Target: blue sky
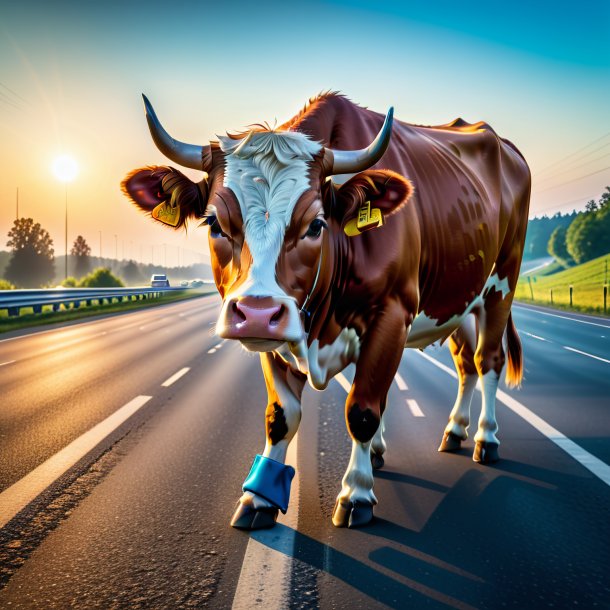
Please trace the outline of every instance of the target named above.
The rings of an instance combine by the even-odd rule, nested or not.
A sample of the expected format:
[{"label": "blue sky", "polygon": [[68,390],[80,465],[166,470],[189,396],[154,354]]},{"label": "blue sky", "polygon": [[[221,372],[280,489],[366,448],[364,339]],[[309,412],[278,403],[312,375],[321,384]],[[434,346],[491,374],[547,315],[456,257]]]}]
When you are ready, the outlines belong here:
[{"label": "blue sky", "polygon": [[[62,152],[72,153],[82,166],[78,179],[69,187],[75,228],[96,244],[101,229],[106,252],[114,252],[114,234],[149,249],[167,243],[207,252],[204,236],[171,234],[127,208],[117,184],[131,168],[165,161],[151,143],[143,116],[140,93],[145,91],[173,136],[201,144],[219,134],[261,121],[287,120],[313,95],[325,89],[339,89],[358,103],[383,112],[392,104],[399,119],[420,124],[441,124],[461,115],[469,121],[486,120],[503,136],[513,141],[527,157],[534,175],[533,214],[581,208],[588,198],[599,196],[610,179],[610,119],[608,104],[610,97],[610,2],[551,3],[407,2],[311,2],[300,5],[186,2],[80,2],[3,2],[0,29],[0,202],[9,209],[14,206],[15,188],[19,185],[24,213],[29,210],[61,242],[61,223],[54,210],[63,202],[63,190],[48,170],[53,158]],[[8,230],[8,218],[0,227],[0,234]]]}]

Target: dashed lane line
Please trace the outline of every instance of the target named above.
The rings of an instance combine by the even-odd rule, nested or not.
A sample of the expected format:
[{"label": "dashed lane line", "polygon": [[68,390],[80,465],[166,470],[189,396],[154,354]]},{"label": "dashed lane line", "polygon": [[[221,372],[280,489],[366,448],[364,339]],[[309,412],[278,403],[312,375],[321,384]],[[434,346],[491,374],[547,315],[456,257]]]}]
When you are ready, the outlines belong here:
[{"label": "dashed lane line", "polygon": [[397,372],[395,376],[395,380],[398,387],[401,391],[409,390],[408,389],[408,387],[402,376]]},{"label": "dashed lane line", "polygon": [[225,338],[224,340],[217,344],[212,348],[207,351],[208,354],[213,354],[221,348],[227,340]]},{"label": "dashed lane line", "polygon": [[344,373],[338,373],[334,378],[348,394],[351,390],[351,385],[352,385],[343,374]]},{"label": "dashed lane line", "polygon": [[596,326],[608,329],[610,325],[593,322],[567,316],[563,315],[555,314],[537,309],[530,308],[517,305],[513,305],[516,309],[520,309],[548,316],[553,317],[569,320],[574,322]]},{"label": "dashed lane line", "polygon": [[[610,486],[610,466],[581,447],[549,424],[522,404],[498,388],[497,393],[497,399],[564,451],[607,485]],[[448,374],[457,379],[457,374],[451,369],[427,354],[418,350],[413,350],[418,354]],[[480,391],[479,384],[476,389]]]},{"label": "dashed lane line", "polygon": [[123,406],[58,452],[0,494],[0,528],[2,528],[41,493],[72,467],[90,451],[149,401],[151,396],[139,395]]},{"label": "dashed lane line", "polygon": [[190,367],[184,367],[166,380],[166,381],[161,384],[164,387],[169,387],[187,373],[190,369]]},{"label": "dashed lane line", "polygon": [[563,346],[563,348],[569,351],[577,353],[606,363],[610,364],[610,360],[591,354],[568,346]]},{"label": "dashed lane line", "polygon": [[418,417],[425,417],[425,415],[419,406],[416,400],[414,399],[406,399],[406,401],[407,405],[411,412],[413,416]]},{"label": "dashed lane line", "polygon": [[521,330],[520,333],[536,339],[545,342],[552,342],[549,340],[534,334],[530,333],[526,331]]}]

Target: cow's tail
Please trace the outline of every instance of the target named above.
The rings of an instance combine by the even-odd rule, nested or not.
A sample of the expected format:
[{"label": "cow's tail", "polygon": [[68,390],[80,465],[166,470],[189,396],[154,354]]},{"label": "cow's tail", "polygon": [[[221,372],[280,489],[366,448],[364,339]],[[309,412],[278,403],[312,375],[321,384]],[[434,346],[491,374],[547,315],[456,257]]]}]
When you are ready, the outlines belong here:
[{"label": "cow's tail", "polygon": [[523,359],[521,342],[512,318],[512,311],[509,315],[508,322],[506,329],[507,347],[507,355],[506,384],[510,387],[520,387],[523,377]]}]

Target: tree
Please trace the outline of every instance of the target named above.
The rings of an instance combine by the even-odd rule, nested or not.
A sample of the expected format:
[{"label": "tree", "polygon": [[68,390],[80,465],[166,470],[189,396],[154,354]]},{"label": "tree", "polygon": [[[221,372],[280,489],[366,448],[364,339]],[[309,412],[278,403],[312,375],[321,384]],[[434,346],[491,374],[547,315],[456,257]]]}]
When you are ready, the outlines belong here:
[{"label": "tree", "polygon": [[566,237],[567,229],[561,225],[555,228],[550,237],[547,248],[550,255],[554,257],[560,264],[566,267],[573,263],[572,257],[571,257],[566,245]]},{"label": "tree", "polygon": [[101,267],[96,269],[82,279],[80,282],[80,287],[119,287],[123,286],[123,282],[113,274],[109,268],[105,267]]},{"label": "tree", "polygon": [[120,272],[121,277],[127,282],[127,284],[132,286],[142,282],[143,280],[143,276],[139,267],[135,261],[130,260],[123,266]]},{"label": "tree", "polygon": [[22,218],[14,221],[13,226],[9,232],[7,246],[12,248],[12,255],[5,271],[5,277],[14,284],[28,288],[35,288],[50,282],[55,274],[53,241],[47,231],[43,229],[39,223],[34,223],[33,218]]},{"label": "tree", "polygon": [[90,261],[91,249],[84,238],[80,234],[74,242],[73,246],[70,253],[75,259],[75,276],[81,277],[89,272],[90,268]]}]

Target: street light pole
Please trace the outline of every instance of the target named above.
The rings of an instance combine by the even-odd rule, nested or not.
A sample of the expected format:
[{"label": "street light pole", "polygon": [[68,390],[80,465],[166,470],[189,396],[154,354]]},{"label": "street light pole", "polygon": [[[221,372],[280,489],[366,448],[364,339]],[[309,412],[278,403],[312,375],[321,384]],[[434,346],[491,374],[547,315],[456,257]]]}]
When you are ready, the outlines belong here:
[{"label": "street light pole", "polygon": [[68,184],[66,180],[65,185],[65,278],[69,277],[68,276]]}]

